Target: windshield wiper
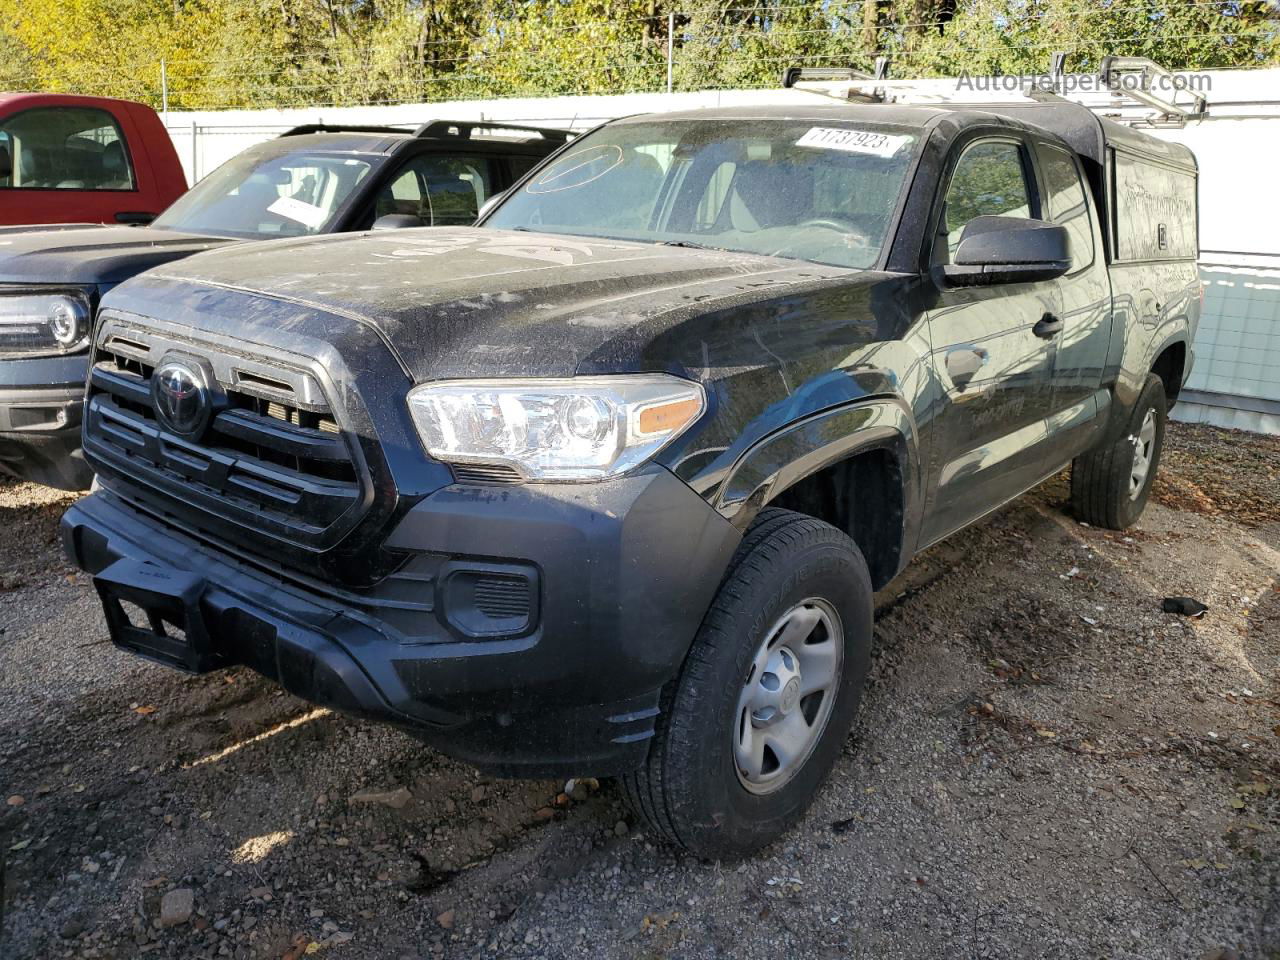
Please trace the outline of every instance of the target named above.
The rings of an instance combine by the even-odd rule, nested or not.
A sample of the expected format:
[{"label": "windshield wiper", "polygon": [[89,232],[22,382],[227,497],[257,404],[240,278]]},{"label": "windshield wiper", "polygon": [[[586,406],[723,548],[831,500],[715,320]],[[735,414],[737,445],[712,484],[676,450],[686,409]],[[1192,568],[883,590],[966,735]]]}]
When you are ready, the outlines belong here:
[{"label": "windshield wiper", "polygon": [[664,240],[656,242],[661,245],[675,247],[697,249],[717,249],[697,242],[686,240]]}]

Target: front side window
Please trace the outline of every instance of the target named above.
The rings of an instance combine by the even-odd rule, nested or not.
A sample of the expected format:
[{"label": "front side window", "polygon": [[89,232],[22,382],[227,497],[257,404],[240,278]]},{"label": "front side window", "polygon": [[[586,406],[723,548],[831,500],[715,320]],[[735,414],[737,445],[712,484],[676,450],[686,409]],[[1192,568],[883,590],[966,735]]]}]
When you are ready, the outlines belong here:
[{"label": "front side window", "polygon": [[484,225],[490,227],[703,247],[859,268],[874,265],[887,239],[901,190],[919,140],[911,128],[840,121],[760,118],[684,120],[635,120],[612,124],[582,138],[501,204]]},{"label": "front side window", "polygon": [[1030,192],[1027,184],[1021,146],[1005,141],[983,141],[967,148],[956,163],[945,197],[945,215],[946,253],[953,257],[968,223],[979,216],[999,216],[1029,218],[1031,214]]},{"label": "front side window", "polygon": [[350,155],[283,151],[278,140],[261,148],[253,148],[228,161],[186,193],[155,220],[152,226],[189,232],[252,238],[293,237],[321,233],[330,230],[340,208],[373,168],[375,160]]},{"label": "front side window", "polygon": [[135,189],[134,173],[122,133],[111,115],[100,109],[59,107],[27,110],[0,121],[0,188],[126,191]]},{"label": "front side window", "polygon": [[478,157],[462,157],[438,155],[423,155],[414,159],[381,190],[375,202],[375,217],[397,214],[417,217],[426,226],[470,225],[475,221],[480,207],[493,192],[493,178],[488,160]]},{"label": "front side window", "polygon": [[1073,271],[1082,269],[1092,264],[1094,257],[1093,232],[1084,185],[1074,161],[1068,152],[1056,147],[1044,146],[1040,148],[1041,168],[1047,192],[1048,219],[1066,228],[1068,232]]}]

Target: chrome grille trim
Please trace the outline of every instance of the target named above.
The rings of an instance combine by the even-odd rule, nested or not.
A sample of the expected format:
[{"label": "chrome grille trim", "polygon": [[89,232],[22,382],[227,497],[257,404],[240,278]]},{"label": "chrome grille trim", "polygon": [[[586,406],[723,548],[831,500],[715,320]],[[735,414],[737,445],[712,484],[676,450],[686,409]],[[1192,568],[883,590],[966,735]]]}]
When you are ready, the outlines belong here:
[{"label": "chrome grille trim", "polygon": [[[321,384],[322,370],[309,371],[274,358],[269,348],[252,357],[253,346],[220,338],[207,341],[165,321],[144,322],[110,313],[104,314],[91,362],[86,417],[85,450],[102,467],[137,488],[137,497],[156,503],[199,526],[212,521],[228,522],[308,550],[329,546],[362,517],[371,502],[371,481],[355,436],[343,431]],[[155,414],[149,378],[169,354],[192,358],[212,373],[225,403],[195,441],[171,434]]]},{"label": "chrome grille trim", "polygon": [[[213,347],[177,333],[141,326],[117,313],[103,311],[97,351],[115,353],[153,367],[169,352],[194,354],[208,361],[216,379],[223,389],[242,393],[272,401],[284,402],[310,412],[328,412],[330,407],[321,387],[314,377],[304,371],[278,366],[229,349],[221,345]],[[273,382],[282,385],[274,388],[268,385]]]}]

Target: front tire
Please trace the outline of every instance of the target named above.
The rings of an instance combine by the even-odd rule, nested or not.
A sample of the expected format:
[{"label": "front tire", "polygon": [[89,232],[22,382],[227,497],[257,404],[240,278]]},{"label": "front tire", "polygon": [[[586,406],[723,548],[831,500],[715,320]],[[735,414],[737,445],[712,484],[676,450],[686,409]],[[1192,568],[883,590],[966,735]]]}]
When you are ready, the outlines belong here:
[{"label": "front tire", "polygon": [[709,859],[737,858],[776,840],[802,816],[837,758],[857,711],[869,663],[872,622],[872,590],[866,562],[851,538],[828,524],[787,510],[765,510],[744,539],[665,703],[655,740],[645,765],[622,779],[630,804],[655,832],[696,855]]},{"label": "front tire", "polygon": [[1167,417],[1165,388],[1160,377],[1152,373],[1147,379],[1124,434],[1108,445],[1080,456],[1073,461],[1071,475],[1071,493],[1073,510],[1078,519],[1094,525],[1117,530],[1126,529],[1137,521],[1145,509],[1159,464]]}]

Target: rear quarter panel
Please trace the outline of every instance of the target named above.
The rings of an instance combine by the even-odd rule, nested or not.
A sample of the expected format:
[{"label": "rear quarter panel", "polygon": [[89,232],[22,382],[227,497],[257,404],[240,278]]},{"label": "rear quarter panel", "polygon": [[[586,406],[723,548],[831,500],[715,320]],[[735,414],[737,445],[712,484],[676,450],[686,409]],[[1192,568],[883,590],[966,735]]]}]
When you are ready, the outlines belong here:
[{"label": "rear quarter panel", "polygon": [[1118,150],[1110,150],[1107,174],[1108,194],[1113,200],[1110,223],[1111,275],[1115,318],[1107,365],[1115,383],[1113,428],[1122,430],[1157,357],[1173,344],[1185,343],[1189,362],[1191,345],[1199,320],[1201,298],[1198,265],[1198,215],[1197,174],[1194,168],[1179,168]]},{"label": "rear quarter panel", "polygon": [[[129,146],[134,157],[139,183],[139,200],[145,205],[141,209],[159,214],[188,189],[186,176],[170,136],[161,118],[156,112],[141,104],[130,104],[128,110],[136,135],[136,146],[132,141]],[[143,169],[144,165],[146,175],[144,183]]]}]

